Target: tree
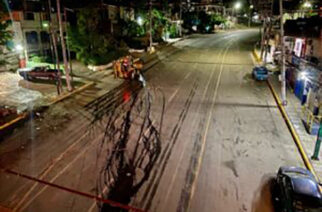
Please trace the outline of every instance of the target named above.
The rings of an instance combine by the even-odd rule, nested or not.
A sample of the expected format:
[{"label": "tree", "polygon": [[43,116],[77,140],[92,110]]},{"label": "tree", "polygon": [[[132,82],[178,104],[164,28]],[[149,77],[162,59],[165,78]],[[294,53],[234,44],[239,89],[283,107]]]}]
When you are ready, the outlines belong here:
[{"label": "tree", "polygon": [[12,21],[8,20],[8,13],[7,8],[4,2],[2,0],[0,3],[0,65],[2,65],[6,64],[5,60],[2,59],[4,47],[5,49],[7,46],[8,40],[9,42],[12,38],[13,34],[11,31],[8,31],[8,28]]},{"label": "tree", "polygon": [[7,30],[11,22],[8,18],[9,17],[8,12],[6,5],[2,0],[0,3],[0,46],[2,46],[6,45],[8,41],[12,39],[13,34],[12,32]]},{"label": "tree", "polygon": [[157,41],[161,41],[164,30],[167,26],[168,25],[168,21],[164,13],[159,10],[155,9],[153,9],[152,12],[152,23],[153,28],[152,30],[153,40]]},{"label": "tree", "polygon": [[212,24],[217,25],[223,24],[226,23],[227,20],[221,15],[217,14],[213,14],[211,17]]},{"label": "tree", "polygon": [[103,10],[96,8],[92,7],[88,7],[79,10],[77,16],[77,26],[71,27],[69,29],[69,40],[70,48],[76,52],[76,58],[85,64],[90,64],[97,65],[106,63],[115,58],[113,57],[118,55],[113,53],[116,49],[116,42],[114,38],[107,33],[103,32],[107,29],[103,26],[105,25],[104,15],[102,15]]}]

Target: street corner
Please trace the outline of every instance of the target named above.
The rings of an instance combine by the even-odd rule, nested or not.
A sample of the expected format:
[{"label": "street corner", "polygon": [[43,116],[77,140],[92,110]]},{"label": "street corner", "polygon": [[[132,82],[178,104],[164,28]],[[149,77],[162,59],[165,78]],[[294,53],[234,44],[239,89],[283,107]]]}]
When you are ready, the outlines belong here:
[{"label": "street corner", "polygon": [[1,88],[0,95],[0,106],[13,107],[17,109],[18,113],[25,112],[23,111],[33,110],[37,108],[37,107],[41,107],[48,104],[51,98],[57,95],[57,89],[56,85],[51,82],[38,80],[33,81],[25,80],[20,76],[16,73],[8,72],[2,72],[0,75],[0,84]]},{"label": "street corner", "polygon": [[62,101],[70,96],[83,90],[89,87],[94,84],[92,82],[76,83],[76,89],[72,92],[66,92],[60,95],[57,94],[57,88],[55,84],[49,81],[35,80],[31,81],[22,79],[22,77],[15,73],[9,72],[0,72],[0,85],[1,89],[0,94],[0,134],[5,135],[9,133],[18,126],[26,120],[32,114],[40,114],[51,105],[60,101]]},{"label": "street corner", "polygon": [[320,160],[316,160],[313,156],[317,157],[322,154],[318,152],[320,146],[317,146],[317,137],[310,134],[310,131],[306,128],[305,123],[310,119],[308,118],[313,116],[305,116],[305,107],[303,107],[302,102],[298,99],[294,93],[296,91],[292,91],[289,89],[286,90],[288,98],[287,99],[287,104],[283,105],[281,98],[281,92],[279,88],[279,83],[277,77],[272,77],[267,81],[270,89],[284,119],[287,126],[298,149],[300,155],[304,164],[308,170],[312,173],[317,181],[320,182],[322,178],[322,163]]},{"label": "street corner", "polygon": [[2,138],[9,132],[14,129],[17,125],[25,120],[27,116],[27,113],[24,112],[19,114],[18,113],[16,109],[17,108],[9,107],[0,107],[0,137]]},{"label": "street corner", "polygon": [[48,106],[55,104],[64,100],[76,94],[89,88],[95,84],[96,83],[92,82],[88,81],[90,82],[85,82],[79,83],[79,85],[78,86],[73,89],[75,90],[69,91],[71,92],[66,91],[59,95],[56,95],[50,98],[50,100],[48,104]]}]

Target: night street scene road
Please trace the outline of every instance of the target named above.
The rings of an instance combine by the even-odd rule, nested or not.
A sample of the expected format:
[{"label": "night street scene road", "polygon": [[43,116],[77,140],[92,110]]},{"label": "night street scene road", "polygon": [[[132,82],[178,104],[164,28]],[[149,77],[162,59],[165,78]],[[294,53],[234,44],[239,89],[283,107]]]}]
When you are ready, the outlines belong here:
[{"label": "night street scene road", "polygon": [[109,0],[0,0],[0,212],[66,212],[246,212],[322,212],[322,2],[318,0]]}]

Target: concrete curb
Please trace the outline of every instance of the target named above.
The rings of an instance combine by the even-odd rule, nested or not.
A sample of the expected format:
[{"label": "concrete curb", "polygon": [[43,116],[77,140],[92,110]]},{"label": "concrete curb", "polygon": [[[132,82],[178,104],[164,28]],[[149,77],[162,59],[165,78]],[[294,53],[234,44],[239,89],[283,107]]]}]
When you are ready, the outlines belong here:
[{"label": "concrete curb", "polygon": [[15,124],[24,119],[27,117],[27,113],[23,113],[21,114],[16,118],[0,126],[0,131],[4,130]]},{"label": "concrete curb", "polygon": [[279,109],[288,127],[296,145],[299,151],[303,161],[306,167],[314,176],[319,183],[320,181],[320,180],[317,175],[310,160],[305,151],[301,141],[300,140],[299,136],[296,131],[288,116],[286,111],[278,95],[269,80],[268,79],[267,83],[273,95]]},{"label": "concrete curb", "polygon": [[[271,80],[267,80],[267,83],[272,93],[278,107],[284,119],[296,145],[298,149],[302,159],[306,167],[314,176],[317,181],[320,182],[320,180],[316,173],[310,160],[308,156],[305,151],[301,141],[293,125],[290,120],[281,100],[278,95],[270,81]],[[252,51],[254,58],[255,58],[257,63],[261,63],[262,61],[259,56],[255,48],[254,47],[253,53]]]},{"label": "concrete curb", "polygon": [[262,61],[255,48],[253,51],[253,54],[256,60],[256,62],[261,63],[262,63]]},{"label": "concrete curb", "polygon": [[94,82],[89,82],[82,86],[69,93],[65,94],[61,96],[59,96],[49,103],[48,106],[52,105],[58,102],[62,101],[79,92],[84,90],[93,85],[94,85]]}]

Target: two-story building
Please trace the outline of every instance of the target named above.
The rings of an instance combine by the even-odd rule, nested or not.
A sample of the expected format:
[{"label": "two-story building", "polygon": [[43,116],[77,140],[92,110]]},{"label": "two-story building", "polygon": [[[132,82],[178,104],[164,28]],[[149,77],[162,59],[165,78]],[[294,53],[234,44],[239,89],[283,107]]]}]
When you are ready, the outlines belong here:
[{"label": "two-story building", "polygon": [[[53,32],[57,33],[57,38],[59,38],[58,34],[59,34],[58,20],[57,13],[49,14],[45,12],[21,11],[17,10],[12,12],[12,16],[13,20],[11,28],[14,33],[13,42],[14,48],[18,50],[23,49],[28,56],[35,54],[38,55],[49,55],[51,46],[50,31],[50,27]],[[63,25],[67,24],[64,21]],[[50,19],[50,15],[51,17],[51,22]]]}]

